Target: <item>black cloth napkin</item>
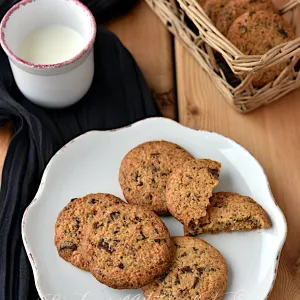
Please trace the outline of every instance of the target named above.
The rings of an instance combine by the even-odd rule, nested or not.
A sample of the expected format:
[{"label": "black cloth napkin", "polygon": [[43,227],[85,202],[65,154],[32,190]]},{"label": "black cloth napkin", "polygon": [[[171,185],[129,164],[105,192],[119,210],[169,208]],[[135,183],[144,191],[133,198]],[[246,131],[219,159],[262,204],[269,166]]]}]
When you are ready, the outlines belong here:
[{"label": "black cloth napkin", "polygon": [[[13,79],[7,58],[2,49],[0,49],[0,127],[8,121],[12,121],[13,127],[13,137],[10,143],[3,170],[0,197],[0,300],[39,300],[34,284],[33,274],[22,243],[21,234],[21,221],[24,210],[32,200],[37,190],[43,170],[53,154],[66,143],[75,137],[89,130],[98,129],[104,130],[121,127],[147,117],[156,116],[158,112],[152,98],[149,90],[136,63],[128,51],[124,48],[115,35],[99,27],[95,44],[95,74],[92,86],[84,98],[79,102],[71,107],[61,110],[51,110],[38,107],[25,99],[18,89]],[[136,1],[120,0],[87,0],[83,2],[93,11],[98,23],[127,11]],[[13,1],[0,0],[0,17],[2,18],[7,9],[14,4]]]}]

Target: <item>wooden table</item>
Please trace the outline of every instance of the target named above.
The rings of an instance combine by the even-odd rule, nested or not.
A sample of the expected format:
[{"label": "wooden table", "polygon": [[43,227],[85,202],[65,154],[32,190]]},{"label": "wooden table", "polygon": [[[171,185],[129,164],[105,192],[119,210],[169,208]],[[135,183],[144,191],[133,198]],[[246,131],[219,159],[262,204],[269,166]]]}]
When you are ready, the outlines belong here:
[{"label": "wooden table", "polygon": [[247,115],[242,115],[234,111],[226,102],[205,73],[194,60],[177,41],[175,47],[179,111],[179,120],[182,124],[194,128],[217,132],[229,137],[238,142],[256,157],[266,171],[274,197],[287,218],[288,226],[288,236],[281,256],[277,279],[272,293],[269,299],[276,300],[300,300],[300,190],[300,134],[299,127],[300,105],[300,90],[291,93],[277,102],[257,110]]},{"label": "wooden table", "polygon": [[[152,90],[164,116],[178,119],[184,125],[194,128],[218,132],[235,140],[247,149],[260,161],[268,176],[274,196],[287,218],[289,230],[286,243],[283,249],[279,267],[278,276],[270,300],[300,300],[300,146],[300,130],[296,128],[300,121],[300,90],[293,92],[277,102],[246,115],[240,115],[231,108],[216,89],[205,73],[194,60],[176,40],[173,44],[172,38],[157,18],[144,2],[140,2],[129,14],[107,25],[110,29],[116,33],[138,62],[149,85]],[[0,133],[0,169],[1,169],[11,135],[10,128],[1,128]],[[175,97],[177,93],[178,111],[178,117]],[[176,73],[176,86],[174,79]]]}]

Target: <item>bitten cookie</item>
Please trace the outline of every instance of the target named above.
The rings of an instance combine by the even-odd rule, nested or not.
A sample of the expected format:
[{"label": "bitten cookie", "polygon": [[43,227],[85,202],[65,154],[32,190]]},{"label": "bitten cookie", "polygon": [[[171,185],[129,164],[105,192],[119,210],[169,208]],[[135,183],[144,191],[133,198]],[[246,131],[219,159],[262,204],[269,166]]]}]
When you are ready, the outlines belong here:
[{"label": "bitten cookie", "polygon": [[276,12],[276,9],[271,0],[231,0],[220,12],[217,18],[216,25],[220,32],[226,36],[231,25],[235,19],[246,12],[253,12],[263,10],[268,10]]},{"label": "bitten cookie", "polygon": [[[247,55],[263,55],[269,50],[278,45],[289,41],[295,38],[292,26],[284,21],[282,17],[270,11],[260,11],[256,12],[245,13],[236,19],[232,24],[228,32],[227,37],[240,51]],[[253,85],[257,87],[261,87],[274,80],[288,64],[283,62],[261,71],[253,77]]]},{"label": "bitten cookie", "polygon": [[90,266],[90,271],[95,278],[102,283],[110,287],[117,289],[136,289],[150,283],[155,277],[164,273],[169,267],[173,256],[172,243],[168,230],[162,221],[155,213],[140,206],[131,205],[127,205],[122,207],[116,206],[108,208],[105,216],[96,216],[87,228],[85,238],[83,242],[83,252]]},{"label": "bitten cookie", "polygon": [[88,266],[82,255],[81,243],[84,233],[84,228],[88,222],[92,220],[96,214],[103,214],[108,207],[117,204],[126,204],[122,200],[113,195],[109,194],[97,193],[99,194],[90,194],[80,198],[73,198],[68,204],[59,214],[55,226],[55,240],[54,240],[58,253],[61,257],[75,266],[84,270],[89,270]]},{"label": "bitten cookie", "polygon": [[228,4],[229,0],[207,0],[204,5],[203,8],[205,12],[211,20],[213,24],[216,24],[218,16],[225,6]]},{"label": "bitten cookie", "polygon": [[213,190],[219,182],[218,178],[221,168],[221,163],[207,159],[198,159],[186,162],[182,167],[175,170],[170,177],[167,183],[166,192],[166,200],[169,211],[175,218],[186,226],[193,228],[200,224],[210,222],[207,218],[207,208],[210,203],[210,198],[213,194]]},{"label": "bitten cookie", "polygon": [[208,214],[210,219],[210,223],[199,226],[193,230],[185,227],[185,235],[196,235],[204,233],[213,233],[226,232],[238,230],[245,231],[266,228],[270,228],[271,224],[268,215],[261,206],[249,197],[239,195],[239,194],[227,192],[217,192],[219,193],[214,193],[211,199],[211,204],[208,208]]},{"label": "bitten cookie", "polygon": [[181,165],[188,160],[194,159],[192,158],[194,157],[181,147],[172,143],[164,141],[152,141],[140,145],[131,150],[124,158],[121,164],[119,172],[119,182],[126,200],[131,204],[142,205],[154,211],[159,214],[167,214],[168,212],[165,197],[165,191],[166,183],[170,175],[175,168]]},{"label": "bitten cookie", "polygon": [[176,250],[171,267],[168,272],[147,286],[143,287],[144,294],[147,300],[162,299],[166,298],[171,300],[180,299],[192,300],[196,299],[207,300],[222,300],[227,287],[227,268],[225,260],[217,250],[207,243],[200,239],[188,237],[173,237],[174,246]]}]

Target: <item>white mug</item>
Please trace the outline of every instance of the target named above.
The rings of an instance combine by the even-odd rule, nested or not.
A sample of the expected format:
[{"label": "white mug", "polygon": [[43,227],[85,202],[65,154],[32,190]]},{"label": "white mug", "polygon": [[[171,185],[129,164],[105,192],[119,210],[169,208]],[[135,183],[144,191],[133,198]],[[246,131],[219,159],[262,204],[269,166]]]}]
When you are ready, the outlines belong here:
[{"label": "white mug", "polygon": [[[0,42],[2,47],[8,56],[9,60],[16,83],[24,96],[36,104],[44,107],[53,108],[62,108],[73,104],[80,100],[87,92],[92,82],[94,73],[94,65],[93,46],[96,34],[96,25],[94,17],[87,7],[77,0],[23,0],[12,7],[6,14],[2,20],[0,26]],[[61,25],[69,27],[79,33],[84,40],[84,48],[74,57],[68,60],[62,62],[50,64],[35,64],[23,60],[16,55],[17,50],[24,38],[37,29],[52,25]]]}]

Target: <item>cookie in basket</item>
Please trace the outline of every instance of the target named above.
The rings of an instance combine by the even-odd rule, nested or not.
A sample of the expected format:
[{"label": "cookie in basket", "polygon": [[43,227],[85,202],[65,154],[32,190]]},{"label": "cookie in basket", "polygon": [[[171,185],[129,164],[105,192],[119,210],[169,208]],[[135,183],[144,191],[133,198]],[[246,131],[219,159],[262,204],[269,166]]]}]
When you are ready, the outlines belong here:
[{"label": "cookie in basket", "polygon": [[[228,32],[227,37],[241,52],[247,55],[263,55],[274,47],[283,43],[293,40],[295,36],[292,25],[288,23],[280,16],[271,11],[262,10],[257,12],[246,12],[235,20],[232,24]],[[282,62],[264,70],[255,75],[252,80],[252,84],[257,87],[262,87],[268,83],[276,79],[276,78],[283,70],[287,66],[288,62]]]},{"label": "cookie in basket", "polygon": [[205,4],[206,0],[197,0],[197,1],[202,8]]},{"label": "cookie in basket", "polygon": [[207,208],[210,203],[210,198],[213,194],[213,190],[217,185],[219,181],[219,175],[221,168],[221,163],[207,159],[198,159],[186,162],[183,166],[175,170],[170,177],[167,183],[166,192],[166,200],[169,211],[176,219],[188,227],[192,226],[193,227],[199,224],[206,223],[210,220],[207,219]]},{"label": "cookie in basket", "polygon": [[173,245],[168,230],[162,221],[155,213],[140,206],[130,205],[121,206],[119,205],[108,208],[104,216],[96,216],[86,229],[83,244],[83,251],[90,267],[90,271],[95,278],[102,283],[110,287],[117,289],[136,289],[148,284],[153,281],[155,277],[163,274],[170,266],[171,260],[173,256]]},{"label": "cookie in basket", "polygon": [[204,5],[203,8],[203,9],[207,15],[211,20],[213,24],[216,24],[218,16],[222,10],[228,3],[231,0],[207,0]]},{"label": "cookie in basket", "polygon": [[223,299],[227,286],[227,268],[225,260],[219,252],[213,247],[201,239],[188,237],[172,237],[176,250],[171,267],[168,272],[147,286],[143,287],[143,292],[147,300],[162,299],[188,299],[219,300]]},{"label": "cookie in basket", "polygon": [[277,10],[271,0],[231,0],[220,12],[217,18],[216,25],[220,32],[226,36],[231,25],[235,20],[238,17],[246,12],[253,12],[263,10],[268,10],[276,12]]},{"label": "cookie in basket", "polygon": [[89,270],[87,263],[82,254],[82,246],[81,242],[83,237],[84,227],[93,219],[95,215],[104,213],[108,207],[116,204],[121,205],[126,204],[122,200],[115,196],[110,194],[99,193],[95,194],[90,194],[80,198],[73,198],[59,214],[55,226],[55,244],[59,255],[64,259],[80,269]]},{"label": "cookie in basket", "polygon": [[173,170],[188,160],[193,159],[193,156],[181,147],[175,144],[165,141],[151,141],[140,145],[131,150],[124,158],[122,161],[119,172],[119,182],[123,192],[124,196],[129,203],[139,205],[145,206],[159,214],[167,214],[168,211],[165,199],[165,190],[167,181]]},{"label": "cookie in basket", "polygon": [[208,224],[204,224],[193,228],[184,227],[185,235],[192,235],[192,236],[205,233],[211,233],[213,234],[221,232],[226,232],[238,230],[239,231],[246,231],[258,229],[269,228],[271,227],[271,223],[267,214],[261,206],[249,197],[239,195],[239,194],[227,192],[218,192],[213,195],[211,199],[211,204],[208,208],[208,213],[210,221]]}]

